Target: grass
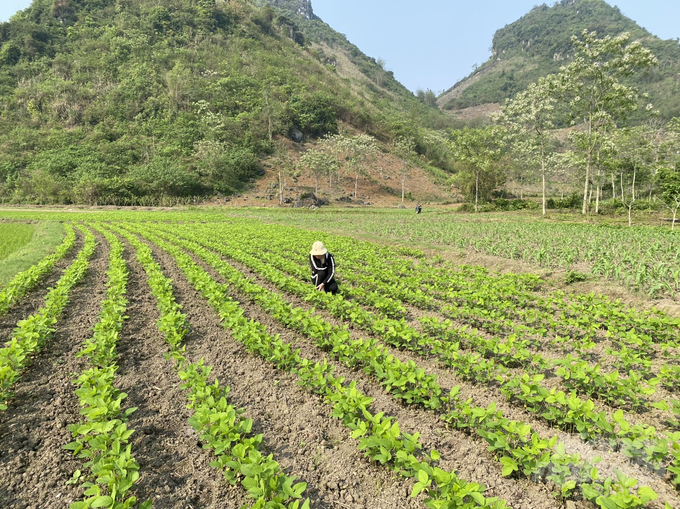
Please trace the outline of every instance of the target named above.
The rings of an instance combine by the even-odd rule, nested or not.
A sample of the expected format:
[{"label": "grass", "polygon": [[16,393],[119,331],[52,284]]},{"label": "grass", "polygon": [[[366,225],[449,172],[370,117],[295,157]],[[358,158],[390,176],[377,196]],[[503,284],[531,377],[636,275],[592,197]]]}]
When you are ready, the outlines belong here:
[{"label": "grass", "polygon": [[31,224],[19,223],[0,223],[0,262],[22,247],[29,243],[33,235],[35,228],[35,226]]},{"label": "grass", "polygon": [[4,286],[18,273],[28,268],[53,251],[63,238],[64,232],[61,223],[53,221],[45,221],[32,225],[13,223],[6,223],[0,224],[0,234],[3,240],[8,227],[26,226],[30,228],[31,233],[25,243],[17,246],[14,250],[4,254],[4,245],[0,243],[0,287]]}]

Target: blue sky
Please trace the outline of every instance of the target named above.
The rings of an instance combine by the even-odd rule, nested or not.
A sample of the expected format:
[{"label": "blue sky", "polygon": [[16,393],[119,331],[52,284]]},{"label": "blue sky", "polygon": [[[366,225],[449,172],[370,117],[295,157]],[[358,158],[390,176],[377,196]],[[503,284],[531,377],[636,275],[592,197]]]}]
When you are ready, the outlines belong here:
[{"label": "blue sky", "polygon": [[[437,93],[447,89],[471,72],[474,65],[479,65],[488,59],[493,35],[496,30],[514,21],[542,2],[534,0],[311,0],[316,14],[336,30],[344,34],[367,55],[385,60],[387,69],[393,71],[396,78],[412,91],[430,89]],[[609,0],[610,5],[617,5],[623,13],[654,34],[664,39],[680,38],[680,2],[676,0]],[[6,21],[18,10],[28,7],[32,0],[0,0],[0,21]]]}]

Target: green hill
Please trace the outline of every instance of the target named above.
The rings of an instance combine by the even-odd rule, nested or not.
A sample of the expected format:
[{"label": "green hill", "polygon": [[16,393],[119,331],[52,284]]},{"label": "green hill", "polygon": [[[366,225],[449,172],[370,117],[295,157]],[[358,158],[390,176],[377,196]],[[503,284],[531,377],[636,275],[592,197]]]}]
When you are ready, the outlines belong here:
[{"label": "green hill", "polygon": [[308,140],[338,130],[340,126],[369,133],[386,142],[403,132],[442,122],[442,114],[423,104],[388,74],[376,73],[377,64],[320,21],[285,12],[282,7],[258,6],[247,0],[34,0],[31,6],[0,26],[0,200],[7,202],[127,204],[159,204],[189,201],[198,196],[237,193],[261,174],[261,161],[276,150],[276,140],[300,131]]},{"label": "green hill", "polygon": [[660,63],[659,67],[632,80],[644,92],[648,92],[652,102],[665,119],[680,115],[680,79],[680,45],[677,40],[662,40],[650,33],[622,14],[617,7],[613,7],[602,0],[562,0],[550,7],[544,4],[533,8],[530,12],[515,22],[497,31],[493,37],[492,57],[471,74],[440,96],[438,102],[444,109],[453,110],[493,103],[498,103],[514,95],[542,76],[556,72],[570,57],[572,35],[578,35],[585,29],[597,32],[599,37],[629,32],[634,40],[639,40],[655,54]]}]

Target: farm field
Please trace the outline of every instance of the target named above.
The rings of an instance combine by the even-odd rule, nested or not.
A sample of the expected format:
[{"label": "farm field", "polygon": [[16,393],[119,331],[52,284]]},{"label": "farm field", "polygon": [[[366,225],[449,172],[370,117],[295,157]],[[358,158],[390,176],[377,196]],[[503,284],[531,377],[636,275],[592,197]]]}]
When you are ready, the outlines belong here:
[{"label": "farm field", "polygon": [[[525,263],[542,263],[528,254],[552,234],[551,258],[573,258],[559,267],[584,270],[592,260],[613,265],[647,263],[674,255],[677,239],[659,228],[634,233],[642,244],[658,240],[658,247],[641,253],[644,263],[612,248],[589,260],[585,242],[600,235],[610,247],[629,243],[626,230],[591,227],[590,232],[556,228],[551,234],[530,223],[451,221],[444,239],[442,216],[421,226],[391,213],[326,215],[230,209],[211,212],[2,212],[5,220],[63,222],[63,238],[44,258],[0,288],[0,503],[1,507],[325,507],[658,508],[680,508],[680,319],[652,308],[634,308],[601,294],[572,292],[533,272],[498,272],[479,265],[457,264],[427,249],[464,236],[490,255],[506,256],[485,247],[484,235],[494,235],[501,245],[515,230]],[[340,296],[318,292],[309,282],[308,252],[314,240],[323,240],[337,259]],[[650,294],[656,283],[647,279],[634,288],[640,297]],[[558,248],[573,233],[578,252],[565,253]],[[672,285],[657,290],[672,302],[678,293]],[[388,243],[364,240],[369,233],[386,238]],[[591,277],[618,277],[593,270]],[[660,268],[654,278],[667,279]]]}]

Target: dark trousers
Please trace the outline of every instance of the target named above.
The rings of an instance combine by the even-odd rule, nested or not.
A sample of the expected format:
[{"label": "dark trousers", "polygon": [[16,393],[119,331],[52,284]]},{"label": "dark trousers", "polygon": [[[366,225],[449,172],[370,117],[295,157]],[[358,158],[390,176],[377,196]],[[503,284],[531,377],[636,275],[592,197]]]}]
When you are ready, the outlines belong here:
[{"label": "dark trousers", "polygon": [[[323,287],[325,292],[329,292],[335,295],[338,293],[339,289],[337,282],[333,279]],[[312,277],[312,281],[315,285],[316,284],[314,279]]]}]

